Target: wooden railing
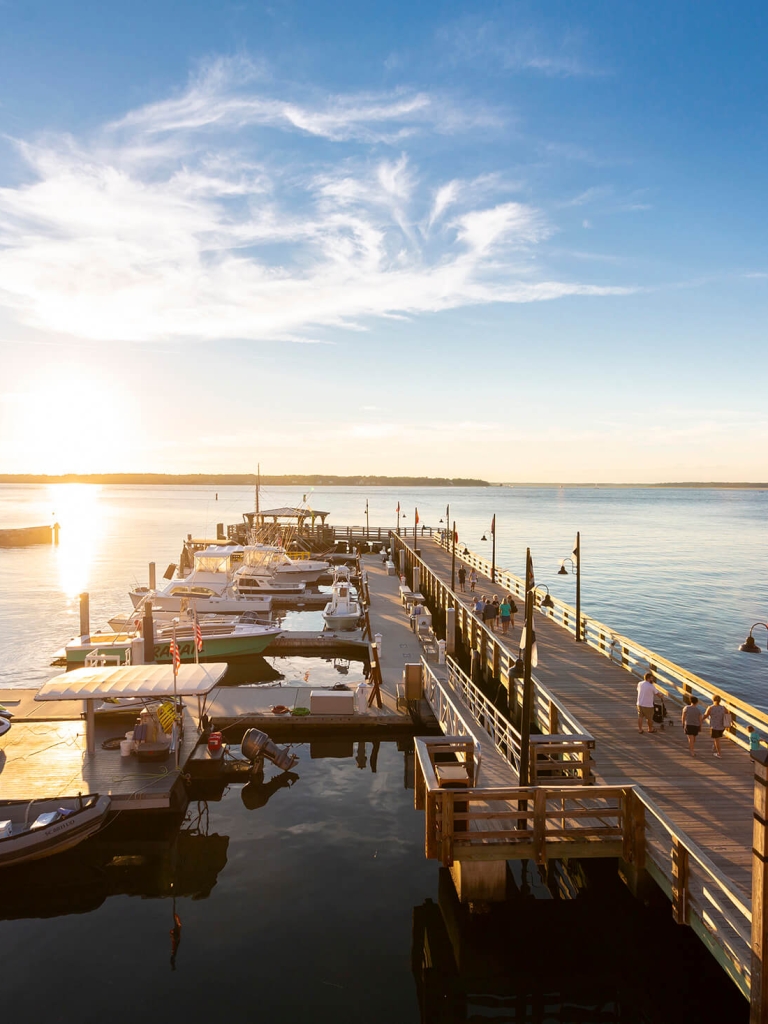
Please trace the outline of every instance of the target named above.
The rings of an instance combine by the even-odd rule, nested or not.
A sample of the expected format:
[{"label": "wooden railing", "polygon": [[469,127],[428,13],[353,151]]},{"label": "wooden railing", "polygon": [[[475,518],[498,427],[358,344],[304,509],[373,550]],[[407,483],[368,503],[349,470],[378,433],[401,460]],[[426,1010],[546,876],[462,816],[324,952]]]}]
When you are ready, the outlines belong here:
[{"label": "wooden railing", "polygon": [[[727,733],[728,738],[747,750],[749,746],[748,725],[768,739],[768,713],[764,712],[612,629],[608,626],[581,612],[581,636],[589,646],[639,679],[648,671],[652,671],[660,690],[672,701],[681,706],[694,695],[708,703],[718,693],[733,718],[733,724]],[[553,608],[541,608],[544,593],[537,591],[535,595],[535,609],[575,635],[576,613],[573,607],[552,596]],[[524,581],[507,570],[496,567],[495,578],[499,587],[524,602],[525,592]],[[490,578],[492,563],[472,552],[467,555],[462,554],[464,547],[457,545],[456,558]],[[449,551],[450,544],[441,539],[435,541]]]},{"label": "wooden railing", "polygon": [[[515,676],[514,669],[517,658],[500,641],[499,637],[468,608],[458,600],[454,592],[421,557],[415,556],[412,548],[399,537],[392,537],[395,550],[404,550],[411,570],[415,564],[420,570],[420,588],[433,605],[445,609],[453,607],[455,611],[457,631],[464,639],[468,647],[479,655],[480,667],[492,678],[500,680],[508,691],[510,704],[522,704],[522,680]],[[534,675],[534,720],[542,733],[572,735],[592,739],[589,733],[559,699]]]},{"label": "wooden railing", "polygon": [[[664,814],[641,788],[632,786],[574,786],[552,785],[496,787],[477,786],[471,735],[415,739],[416,764],[415,807],[425,810],[425,854],[449,866],[456,860],[532,859],[541,865],[551,858],[620,857],[625,875],[633,875],[630,884],[639,889],[644,875],[650,876],[671,901],[674,920],[692,927],[746,996],[750,993],[752,901]],[[435,768],[438,759],[443,763],[453,755],[455,763],[470,766],[465,788],[440,787]]]},{"label": "wooden railing", "polygon": [[[509,765],[514,779],[520,778],[520,732],[478,688],[450,657],[446,662],[447,686],[443,683],[436,669],[425,659],[421,660],[425,694],[444,732],[472,736],[479,750],[483,733],[489,737],[495,749]],[[529,776],[532,784],[557,781],[561,783],[590,784],[593,780],[591,769],[591,753],[596,743],[590,734],[530,735]],[[478,756],[476,777],[479,772],[480,761]],[[460,703],[452,698],[454,694],[460,699]]]}]

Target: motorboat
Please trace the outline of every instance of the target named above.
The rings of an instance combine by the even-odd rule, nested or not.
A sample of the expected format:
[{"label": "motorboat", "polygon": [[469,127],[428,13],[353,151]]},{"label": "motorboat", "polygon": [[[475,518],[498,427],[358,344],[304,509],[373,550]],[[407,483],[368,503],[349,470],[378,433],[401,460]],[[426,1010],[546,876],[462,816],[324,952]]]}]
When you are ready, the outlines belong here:
[{"label": "motorboat", "polygon": [[357,593],[352,585],[349,569],[345,567],[340,567],[335,571],[330,600],[326,605],[322,614],[327,626],[333,629],[348,630],[356,628],[361,617],[362,610]]},{"label": "motorboat", "polygon": [[[250,616],[235,618],[213,616],[198,622],[203,643],[202,650],[197,653],[199,660],[225,662],[232,658],[253,656],[262,653],[281,633],[280,626],[249,621]],[[83,667],[88,656],[98,652],[108,657],[114,655],[114,664],[135,664],[145,660],[143,641],[136,631],[95,633],[82,637],[76,637],[65,646],[63,653],[68,669]],[[174,633],[182,662],[196,661],[195,621],[185,617],[180,623],[155,624],[154,637],[154,661],[159,664],[171,663],[170,647]]]},{"label": "motorboat", "polygon": [[242,595],[261,594],[279,595],[284,594],[304,594],[307,584],[294,575],[289,577],[286,573],[281,576],[275,572],[275,562],[271,552],[257,545],[247,545],[242,550],[242,563],[234,570],[233,586]]},{"label": "motorboat", "polygon": [[[271,610],[271,595],[262,593],[242,594],[231,584],[234,573],[233,558],[237,556],[234,548],[207,548],[194,554],[194,568],[186,577],[172,579],[163,590],[155,590],[145,587],[134,588],[130,593],[131,600],[136,611],[140,616],[145,601],[151,599],[153,611],[168,612],[176,615],[189,609],[196,611],[199,616],[206,613],[227,614],[239,614],[247,610],[266,612]],[[240,559],[235,562],[239,567]]]},{"label": "motorboat", "polygon": [[321,577],[326,576],[333,570],[330,563],[326,561],[307,557],[291,558],[282,547],[257,543],[246,546],[245,550],[244,561],[249,557],[248,552],[259,552],[263,556],[264,562],[277,581],[286,581],[303,582],[307,584],[316,584]]},{"label": "motorboat", "polygon": [[91,795],[26,801],[0,800],[0,868],[28,861],[52,856],[77,845],[100,829],[110,809],[110,796]]}]

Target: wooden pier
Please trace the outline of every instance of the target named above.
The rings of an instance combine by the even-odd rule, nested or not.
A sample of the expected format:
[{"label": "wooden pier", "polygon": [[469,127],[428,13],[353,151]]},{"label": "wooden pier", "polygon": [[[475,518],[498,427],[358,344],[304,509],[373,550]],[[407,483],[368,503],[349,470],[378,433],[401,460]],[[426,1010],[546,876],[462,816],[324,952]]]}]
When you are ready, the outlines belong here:
[{"label": "wooden pier", "polygon": [[[768,716],[582,613],[580,625],[583,642],[575,642],[575,609],[556,600],[550,609],[539,607],[543,593],[536,593],[535,629],[539,653],[534,685],[532,759],[540,742],[575,743],[573,750],[553,755],[563,768],[580,760],[576,738],[589,747],[591,786],[539,776],[537,785],[519,787],[515,721],[519,721],[523,685],[516,675],[521,616],[507,636],[495,634],[472,614],[469,594],[451,590],[451,554],[436,540],[420,542],[420,557],[413,552],[413,538],[391,537],[408,579],[418,567],[419,586],[439,631],[453,623],[447,646],[474,671],[472,680],[450,659],[446,679],[424,662],[424,676],[439,718],[441,701],[461,702],[461,715],[443,715],[446,750],[418,742],[419,798],[425,809],[425,851],[448,866],[460,861],[531,858],[543,864],[550,857],[616,857],[622,877],[636,894],[653,882],[670,898],[675,921],[691,926],[752,1004],[752,1021],[768,1021],[768,989],[763,997],[762,956],[767,929],[764,911],[768,892],[762,882],[753,912],[753,878],[761,877],[768,849],[764,792],[768,769],[751,759],[746,749],[748,724],[768,737]],[[698,739],[697,758],[691,758],[679,719],[681,706],[694,694],[706,703],[718,692],[734,717],[734,727],[726,733],[721,760],[713,758],[706,730]],[[651,669],[671,715],[655,734],[638,735],[635,706],[637,681]],[[479,572],[478,593],[511,593],[523,605],[525,582],[498,569],[491,584],[491,564],[471,553],[456,558]],[[506,783],[472,778],[477,745],[483,762],[489,746],[506,760]],[[456,789],[441,785],[434,753],[465,767],[466,777]],[[510,710],[504,714],[488,696],[501,686]]]}]

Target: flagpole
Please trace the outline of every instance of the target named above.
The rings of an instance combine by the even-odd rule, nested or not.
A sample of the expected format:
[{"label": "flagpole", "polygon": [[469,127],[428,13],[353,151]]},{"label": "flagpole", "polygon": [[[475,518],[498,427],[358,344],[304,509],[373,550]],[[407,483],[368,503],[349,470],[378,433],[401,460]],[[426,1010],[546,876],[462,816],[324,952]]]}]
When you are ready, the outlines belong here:
[{"label": "flagpole", "polygon": [[[177,654],[178,648],[176,636],[176,626],[178,619],[174,618],[172,624],[172,630],[174,650],[172,657],[173,672],[174,710],[174,724],[177,724],[178,712],[177,679]],[[175,766],[178,771],[180,760],[180,729],[177,727],[175,741]]]},{"label": "flagpole", "polygon": [[366,522],[366,540],[368,539],[369,533],[369,502],[366,498],[366,506],[365,510]]},{"label": "flagpole", "polygon": [[397,511],[397,535],[400,536],[400,514],[401,516],[400,508],[400,504],[398,500]]}]

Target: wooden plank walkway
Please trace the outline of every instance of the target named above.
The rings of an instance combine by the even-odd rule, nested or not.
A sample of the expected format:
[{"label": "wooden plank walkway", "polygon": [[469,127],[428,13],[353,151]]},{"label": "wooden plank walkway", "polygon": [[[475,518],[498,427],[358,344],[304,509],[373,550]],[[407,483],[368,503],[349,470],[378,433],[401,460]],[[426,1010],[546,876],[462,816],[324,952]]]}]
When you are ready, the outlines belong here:
[{"label": "wooden plank walkway", "polygon": [[[112,810],[168,808],[174,804],[173,791],[179,779],[172,754],[164,762],[142,763],[133,757],[122,758],[119,750],[101,750],[101,744],[105,739],[123,735],[131,726],[136,714],[98,718],[96,728],[96,751],[92,755],[86,751],[85,721],[15,721],[13,727],[3,738],[0,753],[0,796],[4,799],[32,800],[91,793],[107,794],[113,797]],[[186,713],[180,764],[184,764],[199,740],[194,720]]]},{"label": "wooden plank walkway", "polygon": [[[571,634],[538,612],[534,619],[540,660],[533,674],[559,698],[597,740],[595,771],[598,781],[607,785],[639,784],[680,829],[684,830],[746,895],[751,892],[752,801],[753,772],[751,759],[743,749],[725,741],[721,761],[713,757],[707,728],[697,740],[697,758],[691,758],[679,718],[679,709],[667,703],[674,725],[654,734],[638,735],[635,705],[637,679],[586,645],[576,643]],[[439,577],[450,585],[451,556],[426,538],[420,542],[421,557]],[[522,621],[521,607],[514,631],[499,640],[516,655]],[[501,594],[500,588],[481,575],[476,588],[480,594]],[[455,595],[468,605],[471,594]]]}]

